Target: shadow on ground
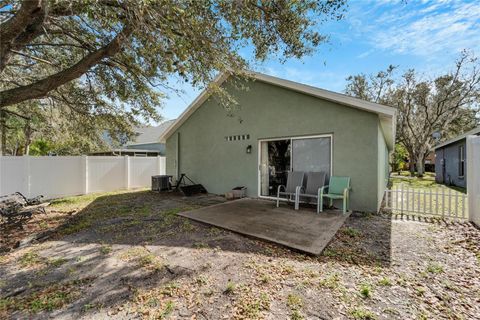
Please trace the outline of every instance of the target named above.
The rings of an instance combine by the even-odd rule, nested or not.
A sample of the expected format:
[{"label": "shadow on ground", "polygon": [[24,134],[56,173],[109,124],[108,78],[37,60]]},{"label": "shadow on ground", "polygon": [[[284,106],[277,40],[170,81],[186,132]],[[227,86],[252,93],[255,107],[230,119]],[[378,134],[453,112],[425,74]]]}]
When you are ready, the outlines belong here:
[{"label": "shadow on ground", "polygon": [[[4,315],[24,315],[22,308],[29,308],[46,296],[58,294],[58,290],[67,290],[58,306],[45,305],[34,312],[48,312],[49,316],[64,318],[75,318],[75,314],[88,315],[91,309],[101,316],[101,312],[135,298],[139,291],[168,286],[177,279],[188,277],[193,279],[212,272],[221,275],[216,287],[221,292],[227,282],[238,277],[237,273],[256,256],[266,257],[274,272],[284,272],[274,269],[287,263],[306,262],[314,264],[332,262],[349,265],[388,267],[391,261],[391,217],[385,216],[353,213],[334,237],[321,256],[313,257],[270,243],[258,240],[180,217],[177,213],[226,201],[220,196],[204,195],[187,198],[175,193],[156,193],[148,191],[142,191],[101,196],[96,198],[55,229],[48,241],[32,248],[25,249],[13,254],[11,259],[0,263],[1,278],[0,301],[8,301],[0,307],[0,318],[3,310]],[[69,210],[75,205],[74,198],[54,202],[54,210]],[[34,255],[31,262],[24,258],[26,254]],[[64,309],[62,303],[69,307]]]}]

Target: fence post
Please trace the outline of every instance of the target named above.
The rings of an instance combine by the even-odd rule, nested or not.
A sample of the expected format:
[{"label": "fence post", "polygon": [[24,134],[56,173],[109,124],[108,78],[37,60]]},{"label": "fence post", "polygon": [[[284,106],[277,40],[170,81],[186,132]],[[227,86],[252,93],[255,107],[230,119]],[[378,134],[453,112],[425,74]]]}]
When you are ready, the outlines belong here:
[{"label": "fence post", "polygon": [[389,191],[388,187],[385,191],[385,208],[388,209],[389,207]]},{"label": "fence post", "polygon": [[82,179],[83,187],[82,185],[82,190],[83,194],[88,194],[89,190],[88,171],[88,156],[84,155],[81,160]]},{"label": "fence post", "polygon": [[401,204],[400,202],[401,208],[401,215],[403,219],[403,204],[404,200],[403,202],[404,198],[403,200],[404,194],[404,185],[402,182],[401,187],[400,194]]},{"label": "fence post", "polygon": [[467,176],[467,195],[468,219],[475,224],[480,227],[480,170],[478,164],[480,160],[480,137],[476,136],[467,136],[466,153],[466,160],[467,168],[466,172]]},{"label": "fence post", "polygon": [[130,158],[127,154],[125,157],[124,155],[125,165],[125,187],[127,190],[130,189]]},{"label": "fence post", "polygon": [[3,157],[0,151],[0,196],[4,195],[3,194],[2,189],[2,170],[3,172],[2,167],[2,159]]},{"label": "fence post", "polygon": [[446,218],[445,217],[445,188],[442,188],[442,219]]},{"label": "fence post", "polygon": [[161,156],[157,156],[157,160],[158,172],[159,175],[164,174],[162,171],[162,161],[163,163],[162,159],[163,160]]},{"label": "fence post", "polygon": [[25,179],[24,184],[25,182],[25,192],[27,197],[31,197],[31,183],[30,156],[24,156],[24,161]]},{"label": "fence post", "polygon": [[451,201],[452,195],[452,191],[449,187],[448,198],[448,213],[447,213],[450,218],[452,216]]}]

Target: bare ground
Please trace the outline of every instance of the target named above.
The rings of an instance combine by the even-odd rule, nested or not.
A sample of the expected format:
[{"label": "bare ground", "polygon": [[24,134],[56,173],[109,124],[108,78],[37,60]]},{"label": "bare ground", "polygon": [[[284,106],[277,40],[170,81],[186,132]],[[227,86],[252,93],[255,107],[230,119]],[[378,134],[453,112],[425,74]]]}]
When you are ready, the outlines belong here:
[{"label": "bare ground", "polygon": [[221,197],[209,196],[186,198],[177,195],[140,192],[114,193],[65,199],[52,203],[49,214],[36,216],[24,229],[2,229],[0,246],[4,252],[17,245],[19,240],[49,229],[54,229],[48,240],[14,249],[0,256],[0,318],[13,319],[29,318],[38,319],[56,318],[61,319],[156,319],[160,318],[185,319],[419,319],[480,319],[480,231],[468,223],[423,222],[412,219],[398,219],[385,215],[352,214],[320,257],[312,257],[275,245],[205,225],[177,216],[177,212],[224,201]]}]

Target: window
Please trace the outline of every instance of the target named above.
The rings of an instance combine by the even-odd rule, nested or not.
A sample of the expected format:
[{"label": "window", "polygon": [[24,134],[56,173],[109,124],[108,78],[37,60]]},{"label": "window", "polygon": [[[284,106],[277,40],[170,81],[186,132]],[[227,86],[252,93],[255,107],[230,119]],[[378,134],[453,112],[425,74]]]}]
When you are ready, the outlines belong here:
[{"label": "window", "polygon": [[465,169],[465,147],[466,146],[462,145],[460,146],[459,147],[459,177],[464,177]]}]

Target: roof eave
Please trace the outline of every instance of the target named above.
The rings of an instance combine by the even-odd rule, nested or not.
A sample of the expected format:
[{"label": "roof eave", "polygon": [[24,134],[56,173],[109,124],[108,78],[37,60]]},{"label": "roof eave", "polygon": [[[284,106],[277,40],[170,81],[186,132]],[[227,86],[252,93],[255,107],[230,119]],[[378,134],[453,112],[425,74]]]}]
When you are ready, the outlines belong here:
[{"label": "roof eave", "polygon": [[[271,84],[326,100],[369,112],[377,113],[380,118],[383,132],[388,145],[392,150],[395,140],[395,119],[396,109],[394,108],[366,101],[343,94],[338,93],[295,82],[270,76],[255,72],[247,72],[253,79]],[[177,119],[177,120],[168,127],[160,138],[160,142],[164,143],[183,123],[192,114],[209,98],[210,93],[206,88],[189,106]],[[217,85],[221,85],[230,75],[227,71],[216,77],[214,81]]]}]

